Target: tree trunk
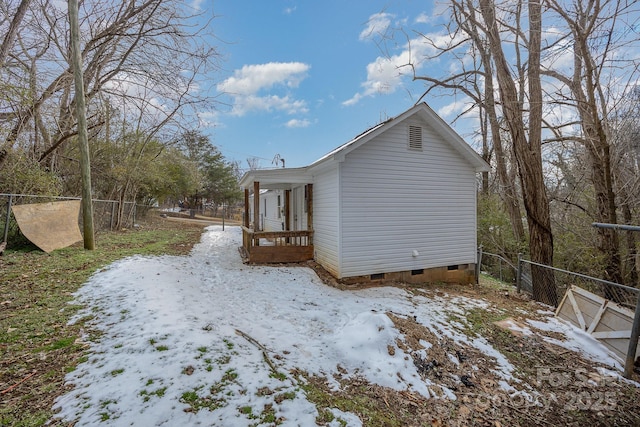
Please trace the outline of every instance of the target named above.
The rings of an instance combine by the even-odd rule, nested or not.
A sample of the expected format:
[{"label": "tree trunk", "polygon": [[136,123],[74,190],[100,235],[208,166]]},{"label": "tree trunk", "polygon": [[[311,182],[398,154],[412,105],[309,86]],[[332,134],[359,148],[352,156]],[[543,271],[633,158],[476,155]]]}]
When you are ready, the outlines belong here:
[{"label": "tree trunk", "polygon": [[[522,192],[529,230],[531,260],[540,264],[553,265],[553,242],[548,201],[543,175],[541,149],[541,123],[542,95],[540,83],[540,67],[541,7],[535,0],[529,2],[529,14],[530,36],[528,49],[529,57],[529,96],[530,108],[528,128],[529,136],[528,140],[524,118],[524,106],[518,101],[518,93],[502,45],[493,3],[491,0],[479,0],[482,15],[487,27],[487,36],[491,53],[496,66],[496,76],[498,81],[501,104],[509,129],[519,170]],[[558,302],[553,271],[532,265],[533,296],[537,300],[555,307]]]},{"label": "tree trunk", "polygon": [[3,67],[6,59],[8,55],[10,49],[13,44],[17,34],[19,26],[27,11],[29,7],[31,0],[21,0],[21,1],[13,17],[9,27],[0,46],[0,67]]},{"label": "tree trunk", "polygon": [[80,41],[78,17],[78,0],[69,0],[68,2],[72,56],[72,67],[74,71],[77,123],[78,121],[78,140],[80,155],[80,163],[82,182],[82,207],[84,248],[88,250],[95,250],[95,238],[93,218],[92,196],[90,163],[86,119],[86,110],[84,92],[84,85],[82,69],[82,59],[80,46]]},{"label": "tree trunk", "polygon": [[492,70],[491,61],[487,54],[483,53],[483,61],[485,69],[486,82],[485,85],[485,101],[486,109],[489,120],[493,145],[496,156],[496,170],[501,188],[501,195],[510,219],[514,236],[518,243],[523,243],[525,240],[525,234],[520,207],[519,197],[516,190],[515,180],[511,179],[507,171],[506,158],[502,142],[501,128],[495,106],[494,88],[492,78]]},{"label": "tree trunk", "polygon": [[[609,142],[601,118],[607,115],[599,111],[596,99],[596,71],[593,67],[593,63],[587,42],[587,35],[576,31],[575,55],[579,55],[575,62],[583,66],[575,72],[572,88],[577,101],[578,110],[581,120],[586,149],[591,161],[591,178],[595,194],[597,222],[617,224],[617,213],[611,166],[611,156]],[[617,283],[623,283],[622,274],[618,232],[614,229],[604,228],[598,228],[598,248],[604,257],[605,261],[604,271],[605,279]],[[612,288],[607,285],[604,289],[605,298],[619,302]]]}]

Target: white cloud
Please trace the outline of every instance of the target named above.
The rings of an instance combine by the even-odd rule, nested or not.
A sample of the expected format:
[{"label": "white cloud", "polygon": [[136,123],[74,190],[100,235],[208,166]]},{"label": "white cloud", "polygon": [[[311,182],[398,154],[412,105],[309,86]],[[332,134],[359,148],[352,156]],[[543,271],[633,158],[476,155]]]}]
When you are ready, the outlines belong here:
[{"label": "white cloud", "polygon": [[293,6],[295,7],[289,7],[285,8],[283,12],[287,15],[289,15],[293,13],[297,8],[297,6]]},{"label": "white cloud", "polygon": [[393,18],[393,15],[386,13],[382,12],[370,16],[368,21],[367,26],[360,34],[359,39],[361,40],[365,40],[373,36],[379,35],[384,33],[387,29],[391,23],[391,19]]},{"label": "white cloud", "polygon": [[439,108],[437,112],[439,116],[445,119],[454,119],[463,112],[469,108],[473,101],[468,96],[464,96],[456,99],[454,101]]},{"label": "white cloud", "polygon": [[306,77],[306,72],[310,69],[309,65],[300,62],[278,63],[270,62],[272,63],[253,65],[245,65],[241,69],[234,72],[234,76],[227,79],[218,85],[218,89],[227,92],[235,94],[246,95],[253,94],[263,89],[269,89],[277,84],[283,84],[289,87],[297,87],[301,80]]},{"label": "white cloud", "polygon": [[[417,72],[421,70],[425,64],[425,58],[435,53],[433,46],[425,41],[423,37],[412,40],[404,46],[402,51],[395,55],[388,57],[379,56],[374,61],[367,65],[367,79],[361,85],[364,89],[349,99],[341,103],[346,106],[354,105],[363,97],[394,93],[403,83],[403,79],[407,76],[413,76],[413,69]],[[449,34],[430,34],[428,36],[436,46],[445,46],[453,42]]]},{"label": "white cloud", "polygon": [[200,126],[207,128],[223,128],[225,127],[224,123],[220,121],[220,115],[218,111],[213,110],[211,111],[202,111],[197,113],[198,118]]},{"label": "white cloud", "polygon": [[273,110],[284,111],[290,114],[298,113],[307,111],[306,102],[302,100],[296,100],[286,93],[282,95],[267,93],[262,93],[273,90],[290,90],[298,87],[301,81],[307,77],[307,72],[311,67],[307,64],[296,62],[280,63],[272,62],[267,64],[247,65],[235,71],[234,75],[216,86],[218,90],[225,93],[233,98],[233,105],[232,114],[241,116],[251,111],[269,111]]},{"label": "white cloud", "polygon": [[343,102],[342,105],[347,106],[349,106],[357,104],[363,96],[359,93],[356,93],[353,97]]},{"label": "white cloud", "polygon": [[201,10],[201,6],[204,1],[205,0],[193,0],[191,4],[191,6],[193,9],[198,11]]},{"label": "white cloud", "polygon": [[363,97],[394,93],[402,84],[403,76],[413,74],[409,63],[413,63],[417,70],[420,66],[419,61],[423,55],[425,49],[424,44],[417,40],[415,44],[413,43],[398,54],[390,57],[379,57],[373,62],[367,65],[367,79],[361,85],[364,89],[342,104],[347,106],[356,104]]},{"label": "white cloud", "polygon": [[286,127],[291,128],[304,128],[308,127],[311,123],[309,120],[305,119],[290,119],[285,125]]},{"label": "white cloud", "polygon": [[425,13],[420,13],[415,19],[415,23],[419,23],[426,24],[430,23],[432,19],[429,15]]},{"label": "white cloud", "polygon": [[248,112],[253,111],[273,111],[271,110],[283,111],[289,114],[304,113],[309,112],[305,102],[300,100],[294,100],[287,96],[282,97],[275,95],[271,95],[269,96],[248,96],[236,97],[236,102],[233,108],[233,114],[238,115],[243,115]]}]

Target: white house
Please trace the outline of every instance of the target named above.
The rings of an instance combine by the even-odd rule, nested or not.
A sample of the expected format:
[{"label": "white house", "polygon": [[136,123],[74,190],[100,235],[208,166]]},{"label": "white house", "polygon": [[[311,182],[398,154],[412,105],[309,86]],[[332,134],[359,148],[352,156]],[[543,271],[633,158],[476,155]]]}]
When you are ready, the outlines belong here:
[{"label": "white house", "polygon": [[[370,129],[306,167],[248,171],[242,178],[240,184],[245,190],[245,217],[243,246],[250,262],[268,262],[299,261],[312,258],[338,279],[348,282],[352,280],[454,281],[468,282],[473,280],[476,258],[476,221],[477,173],[488,170],[489,166],[464,140],[425,103],[421,103],[401,114]],[[251,190],[260,195],[257,200],[249,194]]]}]

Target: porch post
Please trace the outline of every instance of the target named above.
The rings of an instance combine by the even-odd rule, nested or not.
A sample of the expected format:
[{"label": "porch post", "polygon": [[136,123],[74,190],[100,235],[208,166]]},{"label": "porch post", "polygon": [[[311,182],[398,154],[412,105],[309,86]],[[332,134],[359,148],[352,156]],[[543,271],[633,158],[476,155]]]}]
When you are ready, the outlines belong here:
[{"label": "porch post", "polygon": [[249,206],[249,190],[247,187],[244,191],[244,216],[243,220],[245,228],[249,228],[249,222],[250,224],[249,215],[249,211],[250,213]]},{"label": "porch post", "polygon": [[260,185],[258,181],[254,181],[254,231],[260,231],[260,225],[259,221],[260,215]]},{"label": "porch post", "polygon": [[313,184],[307,184],[307,201],[306,199],[307,207],[307,220],[308,230],[313,230]]},{"label": "porch post", "polygon": [[290,218],[291,208],[290,203],[291,197],[291,190],[285,190],[284,204],[285,216],[285,230],[287,231],[291,230],[291,222]]}]

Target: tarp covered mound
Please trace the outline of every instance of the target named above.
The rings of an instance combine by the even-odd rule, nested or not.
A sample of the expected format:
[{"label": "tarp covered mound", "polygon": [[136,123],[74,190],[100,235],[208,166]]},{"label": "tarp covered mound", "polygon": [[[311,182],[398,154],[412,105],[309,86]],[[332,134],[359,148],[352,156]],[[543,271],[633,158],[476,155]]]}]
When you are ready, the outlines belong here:
[{"label": "tarp covered mound", "polygon": [[38,247],[48,253],[54,250],[66,247],[83,239],[78,224],[80,205],[80,200],[19,205],[11,206],[14,216],[23,235]]}]

